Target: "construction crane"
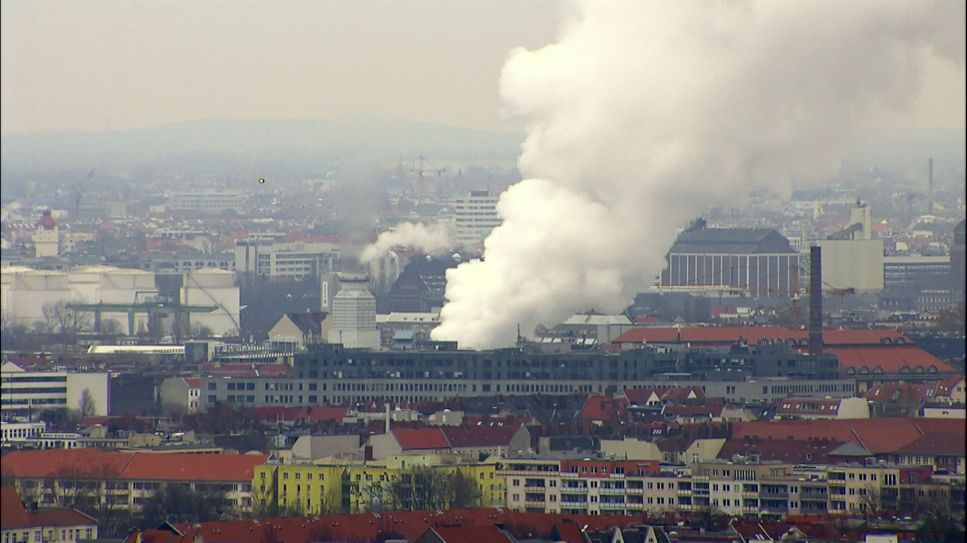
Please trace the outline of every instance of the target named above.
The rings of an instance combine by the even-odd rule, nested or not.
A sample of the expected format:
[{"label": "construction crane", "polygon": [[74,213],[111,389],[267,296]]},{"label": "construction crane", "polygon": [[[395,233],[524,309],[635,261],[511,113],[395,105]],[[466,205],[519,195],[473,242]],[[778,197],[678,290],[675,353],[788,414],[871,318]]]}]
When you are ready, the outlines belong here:
[{"label": "construction crane", "polygon": [[424,168],[424,159],[423,155],[418,156],[419,164],[418,168],[410,168],[409,171],[418,175],[419,180],[418,183],[418,191],[421,196],[425,196],[427,192],[427,188],[425,180],[425,174],[431,173],[436,175],[438,177],[442,175],[442,173],[446,171],[446,168]]}]

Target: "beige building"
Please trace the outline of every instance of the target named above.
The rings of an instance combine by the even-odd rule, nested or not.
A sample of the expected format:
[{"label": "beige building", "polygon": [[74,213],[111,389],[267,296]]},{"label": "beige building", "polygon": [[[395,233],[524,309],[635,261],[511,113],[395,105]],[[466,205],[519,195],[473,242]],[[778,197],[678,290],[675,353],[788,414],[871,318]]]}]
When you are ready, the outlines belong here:
[{"label": "beige building", "polygon": [[817,243],[822,249],[822,272],[825,289],[854,289],[858,291],[881,291],[884,286],[884,248],[882,239],[844,239],[840,240],[821,240]]}]

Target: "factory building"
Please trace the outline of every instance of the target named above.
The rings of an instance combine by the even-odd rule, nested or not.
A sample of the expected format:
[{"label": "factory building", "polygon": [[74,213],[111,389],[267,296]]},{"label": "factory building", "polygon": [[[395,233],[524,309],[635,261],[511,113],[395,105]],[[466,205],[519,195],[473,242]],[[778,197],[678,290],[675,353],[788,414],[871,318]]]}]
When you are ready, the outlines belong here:
[{"label": "factory building", "polygon": [[368,289],[369,280],[367,276],[363,274],[343,273],[340,277],[340,290],[334,297],[332,301],[332,324],[329,330],[328,343],[338,343],[348,348],[377,349],[380,345],[380,337],[376,326],[375,307],[375,298]]},{"label": "factory building", "polygon": [[700,219],[680,234],[667,256],[667,266],[660,276],[660,287],[726,287],[740,291],[754,297],[788,297],[800,291],[799,256],[784,236],[774,229],[754,228],[709,228],[704,220]]},{"label": "factory building", "polygon": [[806,356],[782,344],[698,349],[647,346],[614,354],[583,352],[549,354],[511,349],[488,351],[437,350],[400,352],[346,349],[339,345],[323,344],[297,355],[289,376],[252,379],[205,378],[202,383],[203,409],[224,402],[246,406],[324,404],[369,401],[437,401],[460,396],[611,393],[633,386],[672,386],[684,384],[706,388],[708,394],[735,400],[776,399],[790,394],[847,397],[854,395],[856,380],[838,378],[837,359],[832,355]]},{"label": "factory building", "polygon": [[168,281],[169,275],[160,275],[139,269],[104,266],[79,267],[65,271],[39,270],[17,266],[0,268],[0,311],[29,327],[38,322],[49,324],[52,317],[43,310],[65,302],[72,305],[74,310],[91,315],[89,323],[92,330],[101,330],[109,320],[117,324],[116,331],[131,336],[149,328],[149,310],[157,309],[159,314],[171,316],[170,306],[179,304],[206,307],[203,312],[191,313],[192,321],[211,329],[214,335],[230,334],[239,328],[239,290],[232,272],[221,270],[200,270],[186,275],[174,274],[175,281]]}]

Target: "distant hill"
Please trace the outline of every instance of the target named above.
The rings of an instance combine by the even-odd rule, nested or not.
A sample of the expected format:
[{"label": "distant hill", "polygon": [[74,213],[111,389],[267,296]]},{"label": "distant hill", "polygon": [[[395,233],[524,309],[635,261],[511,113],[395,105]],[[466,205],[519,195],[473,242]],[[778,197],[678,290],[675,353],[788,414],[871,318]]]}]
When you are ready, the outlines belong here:
[{"label": "distant hill", "polygon": [[62,168],[95,167],[108,170],[164,161],[204,158],[208,161],[247,159],[290,161],[294,162],[362,158],[384,158],[411,160],[422,154],[435,160],[513,160],[518,154],[524,134],[514,132],[490,132],[423,123],[382,121],[283,120],[199,120],[149,128],[98,132],[51,132],[5,135],[0,142],[0,158],[6,171],[52,170]]}]

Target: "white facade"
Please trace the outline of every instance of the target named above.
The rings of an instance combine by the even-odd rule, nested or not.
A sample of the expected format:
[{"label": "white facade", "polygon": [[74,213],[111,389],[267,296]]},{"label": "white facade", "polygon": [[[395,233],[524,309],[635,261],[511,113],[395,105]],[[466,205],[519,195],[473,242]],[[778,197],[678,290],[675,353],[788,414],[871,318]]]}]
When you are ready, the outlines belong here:
[{"label": "white facade", "polygon": [[493,229],[501,224],[501,220],[496,210],[496,205],[499,199],[499,195],[492,195],[487,191],[472,191],[466,196],[454,199],[450,202],[453,208],[455,227],[455,237],[458,245],[469,246],[482,246],[483,242]]},{"label": "white facade", "polygon": [[320,275],[338,270],[340,251],[338,245],[329,243],[275,242],[268,242],[257,240],[247,240],[236,243],[235,256],[235,268],[240,273],[250,273],[275,279],[300,279],[314,275]]},{"label": "white facade", "polygon": [[226,335],[237,335],[240,330],[240,292],[235,280],[235,274],[229,271],[211,268],[186,273],[180,293],[180,297],[182,305],[199,305],[218,306],[216,310],[210,313],[192,313],[190,319],[192,326],[203,326],[211,329],[213,335],[221,336]]},{"label": "white facade", "polygon": [[51,227],[39,226],[31,239],[34,243],[36,257],[48,257],[57,256],[60,252],[60,235],[58,227],[55,225]]},{"label": "white facade", "polygon": [[845,289],[851,288],[859,291],[882,290],[884,285],[884,269],[883,240],[878,239],[870,240],[821,240],[817,243],[822,249],[822,267],[823,281],[829,286],[826,288]]},{"label": "white facade", "polygon": [[219,212],[229,209],[241,211],[246,198],[245,192],[237,191],[213,191],[172,192],[168,195],[167,206],[170,210],[181,211]]},{"label": "white facade", "polygon": [[92,402],[93,415],[106,417],[109,413],[109,375],[104,373],[32,372],[27,372],[9,361],[2,366],[2,383],[0,383],[0,408],[4,416],[27,415],[32,412],[36,413],[46,409],[79,409],[85,390],[89,391]]},{"label": "white facade", "polygon": [[46,423],[42,422],[12,422],[2,421],[0,424],[0,434],[2,434],[2,443],[4,446],[12,444],[27,442],[29,440],[40,437],[46,430]]},{"label": "white facade", "polygon": [[332,300],[332,324],[329,329],[328,342],[341,344],[348,348],[357,348],[378,349],[380,344],[379,333],[376,326],[375,307],[375,299],[368,289],[368,279],[364,276],[343,275],[341,279],[341,289]]},{"label": "white facade", "polygon": [[[43,309],[45,305],[63,301],[75,303],[135,304],[157,295],[154,273],[133,269],[124,269],[105,266],[91,266],[64,272],[45,270],[35,270],[23,267],[7,267],[0,269],[0,310],[26,325],[45,320]],[[127,313],[102,313],[102,323],[110,319],[116,320],[121,326],[122,333],[134,334],[139,328],[147,326],[147,314],[135,314],[134,329],[128,330]]]}]

